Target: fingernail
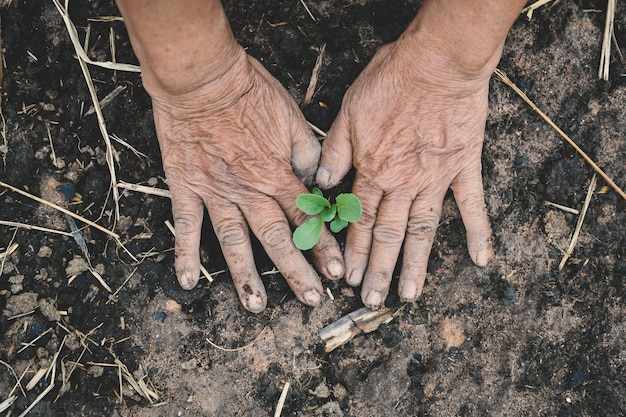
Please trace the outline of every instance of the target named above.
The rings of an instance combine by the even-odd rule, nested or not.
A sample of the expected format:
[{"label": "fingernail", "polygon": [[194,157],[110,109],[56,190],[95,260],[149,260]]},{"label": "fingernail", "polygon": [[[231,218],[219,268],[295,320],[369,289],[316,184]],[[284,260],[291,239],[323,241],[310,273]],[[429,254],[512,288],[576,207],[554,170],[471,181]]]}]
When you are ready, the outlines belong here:
[{"label": "fingernail", "polygon": [[198,277],[194,277],[194,275],[191,271],[187,270],[178,275],[180,276],[179,283],[182,289],[186,290],[190,290],[194,288],[198,280]]},{"label": "fingernail", "polygon": [[475,262],[475,264],[482,267],[482,266],[486,266],[491,257],[491,251],[487,249],[483,250],[481,250],[477,252],[474,258]]},{"label": "fingernail", "polygon": [[347,283],[352,286],[357,286],[361,284],[363,278],[364,272],[365,271],[361,268],[356,268],[351,271],[350,271],[346,280]]},{"label": "fingernail", "polygon": [[363,299],[364,304],[370,309],[375,310],[379,309],[382,305],[384,301],[384,295],[380,292],[371,290],[373,291],[369,291]]},{"label": "fingernail", "polygon": [[305,292],[302,297],[304,301],[307,305],[313,306],[318,305],[321,301],[321,296],[318,291],[314,289],[310,289]]},{"label": "fingernail", "polygon": [[320,166],[317,171],[316,180],[317,184],[323,187],[327,187],[329,185],[330,179],[330,172],[327,167],[321,166]]},{"label": "fingernail", "polygon": [[257,294],[254,294],[247,297],[245,301],[245,306],[247,310],[253,313],[258,313],[262,312],[265,308],[266,304],[264,300]]},{"label": "fingernail", "polygon": [[339,279],[344,275],[345,271],[343,262],[337,259],[333,259],[328,263],[327,268],[328,274],[334,279]]},{"label": "fingernail", "polygon": [[415,300],[416,298],[417,287],[415,283],[411,281],[409,281],[403,285],[401,289],[400,294],[401,299],[405,302],[411,302]]}]

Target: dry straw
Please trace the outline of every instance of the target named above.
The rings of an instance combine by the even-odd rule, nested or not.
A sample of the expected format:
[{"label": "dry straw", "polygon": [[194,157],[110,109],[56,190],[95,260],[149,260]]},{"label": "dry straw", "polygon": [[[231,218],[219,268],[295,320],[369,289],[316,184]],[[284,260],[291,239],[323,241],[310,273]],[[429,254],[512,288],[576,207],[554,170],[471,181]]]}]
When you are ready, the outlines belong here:
[{"label": "dry straw", "polygon": [[520,89],[509,79],[505,73],[498,69],[496,69],[494,73],[495,76],[512,89],[536,112],[564,139],[575,149],[577,153],[581,155],[604,180],[624,199],[626,200],[626,194],[602,169],[561,129],[542,111],[527,96],[524,92]]}]

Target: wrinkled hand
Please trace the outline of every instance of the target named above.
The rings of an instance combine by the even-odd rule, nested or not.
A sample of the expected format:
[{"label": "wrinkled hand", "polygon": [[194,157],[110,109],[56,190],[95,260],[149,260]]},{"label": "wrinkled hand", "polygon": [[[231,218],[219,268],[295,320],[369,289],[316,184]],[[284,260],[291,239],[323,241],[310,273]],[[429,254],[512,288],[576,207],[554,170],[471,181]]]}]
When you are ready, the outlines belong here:
[{"label": "wrinkled hand", "polygon": [[346,279],[351,286],[362,284],[362,299],[365,305],[374,309],[384,304],[398,257],[404,243],[399,295],[403,301],[413,301],[422,294],[430,251],[441,214],[443,201],[448,188],[452,188],[465,225],[470,256],[477,265],[484,266],[492,255],[491,233],[483,196],[481,172],[481,152],[488,105],[488,86],[491,70],[469,77],[445,63],[436,55],[428,56],[428,49],[402,38],[382,48],[347,92],[340,112],[324,142],[317,182],[324,188],[336,185],[353,164],[356,169],[353,191],[363,202],[363,216],[360,222],[350,225],[345,249]]},{"label": "wrinkled hand", "polygon": [[[186,289],[194,288],[199,278],[199,247],[203,210],[206,206],[242,304],[251,312],[260,312],[266,307],[266,292],[255,266],[249,233],[250,228],[300,300],[309,305],[319,304],[323,293],[320,280],[316,272],[292,242],[290,225],[299,226],[307,217],[295,207],[296,196],[308,191],[302,181],[311,183],[316,170],[320,152],[319,142],[311,132],[297,106],[286,90],[255,60],[242,51],[234,66],[218,78],[190,92],[175,96],[152,90],[154,117],[166,175],[171,192],[176,235],[176,272],[180,285]],[[317,269],[328,279],[342,278],[344,271],[342,256],[338,245],[329,232],[324,230],[320,241],[312,251]]]}]

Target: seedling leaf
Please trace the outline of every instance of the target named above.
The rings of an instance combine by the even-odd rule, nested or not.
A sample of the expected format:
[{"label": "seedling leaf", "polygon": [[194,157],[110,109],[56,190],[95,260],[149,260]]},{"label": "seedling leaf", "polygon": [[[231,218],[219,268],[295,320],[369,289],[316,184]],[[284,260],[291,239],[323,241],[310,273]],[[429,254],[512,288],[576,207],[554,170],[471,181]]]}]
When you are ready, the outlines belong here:
[{"label": "seedling leaf", "polygon": [[297,197],[296,202],[296,206],[301,210],[307,214],[312,215],[318,214],[324,210],[325,208],[330,207],[330,202],[325,198],[316,194],[302,194]]},{"label": "seedling leaf", "polygon": [[319,196],[323,197],[323,194],[320,188],[316,187],[314,187],[311,191],[311,193]]},{"label": "seedling leaf", "polygon": [[337,233],[344,229],[348,224],[348,221],[346,221],[338,217],[335,217],[330,224],[330,228],[333,233]]},{"label": "seedling leaf", "polygon": [[346,194],[341,194],[336,197],[337,215],[339,218],[347,222],[356,222],[360,219],[362,212],[362,206],[359,199],[353,194],[350,193]]},{"label": "seedling leaf", "polygon": [[308,220],[300,226],[295,229],[293,236],[293,241],[296,247],[301,250],[309,250],[316,244],[320,237],[323,225],[323,220],[319,217],[315,217]]},{"label": "seedling leaf", "polygon": [[320,214],[320,218],[325,222],[329,222],[333,220],[335,218],[336,212],[336,204],[335,206],[334,204],[329,207],[325,208]]}]

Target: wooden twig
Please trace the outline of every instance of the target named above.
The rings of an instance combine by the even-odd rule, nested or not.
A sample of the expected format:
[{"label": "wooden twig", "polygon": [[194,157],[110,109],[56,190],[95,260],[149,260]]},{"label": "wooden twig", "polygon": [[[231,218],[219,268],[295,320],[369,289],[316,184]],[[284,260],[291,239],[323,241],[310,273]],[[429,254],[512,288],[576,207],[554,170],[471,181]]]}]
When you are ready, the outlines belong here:
[{"label": "wooden twig", "polygon": [[496,69],[493,74],[504,83],[514,90],[524,101],[548,123],[552,128],[556,130],[558,134],[570,144],[592,167],[622,198],[626,200],[626,194],[598,165],[564,132],[542,111],[528,98],[524,92],[520,89],[507,77],[505,73],[498,69]]},{"label": "wooden twig", "polygon": [[325,342],[325,351],[329,352],[343,345],[361,333],[369,333],[377,329],[381,324],[390,322],[395,317],[399,310],[394,313],[391,309],[385,308],[374,311],[364,307],[343,317],[322,329],[319,333],[320,338]]}]

